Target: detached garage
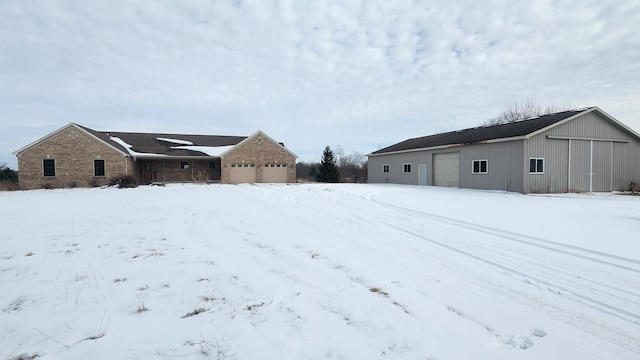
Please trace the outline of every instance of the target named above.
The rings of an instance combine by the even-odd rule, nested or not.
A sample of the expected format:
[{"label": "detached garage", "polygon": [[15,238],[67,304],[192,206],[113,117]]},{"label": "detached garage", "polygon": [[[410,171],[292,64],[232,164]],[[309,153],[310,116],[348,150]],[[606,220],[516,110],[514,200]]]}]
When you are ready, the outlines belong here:
[{"label": "detached garage", "polygon": [[454,153],[434,154],[433,157],[433,180],[434,186],[453,187],[459,187],[459,152]]},{"label": "detached garage", "polygon": [[506,124],[478,127],[409,139],[368,154],[368,178],[371,183],[394,183],[511,191],[525,193],[593,192],[626,190],[631,182],[640,183],[640,135],[596,106],[551,114]]}]

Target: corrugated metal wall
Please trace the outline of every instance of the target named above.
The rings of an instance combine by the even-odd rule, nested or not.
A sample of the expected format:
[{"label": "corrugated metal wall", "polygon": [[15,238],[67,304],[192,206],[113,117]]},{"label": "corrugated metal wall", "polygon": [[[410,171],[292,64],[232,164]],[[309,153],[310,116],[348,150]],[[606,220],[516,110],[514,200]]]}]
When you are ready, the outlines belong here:
[{"label": "corrugated metal wall", "polygon": [[[486,144],[481,144],[466,146],[460,150],[460,187],[490,190],[501,190],[513,192],[522,192],[523,172],[522,174],[523,160],[523,141],[510,141],[505,142]],[[472,168],[473,160],[486,160],[488,161],[488,174],[472,174]]]},{"label": "corrugated metal wall", "polygon": [[[522,173],[523,151],[522,140],[509,142],[455,147],[444,149],[377,156],[370,156],[368,166],[368,181],[372,183],[380,183],[419,184],[419,164],[427,164],[427,185],[434,185],[434,174],[433,159],[435,154],[441,154],[459,152],[459,186],[463,188],[470,188],[522,192]],[[472,174],[472,160],[488,160],[488,174]],[[411,163],[412,173],[403,173],[403,167],[404,163]],[[383,169],[384,164],[389,165],[389,172],[384,174]]]},{"label": "corrugated metal wall", "polygon": [[[622,190],[634,179],[640,179],[640,143],[627,133],[596,113],[591,112],[525,141],[525,157],[541,157],[545,159],[545,174],[530,174],[525,168],[525,192],[577,192]],[[549,139],[548,136],[574,138],[570,141],[566,139]],[[620,140],[628,142],[614,142],[605,140]]]},{"label": "corrugated metal wall", "polygon": [[[459,187],[466,188],[501,190],[528,193],[549,193],[599,191],[624,190],[632,180],[640,184],[640,142],[625,131],[612,124],[609,120],[593,112],[525,140],[454,147],[430,151],[422,151],[369,157],[369,182],[380,183],[419,184],[419,164],[427,164],[427,185],[433,185],[433,154],[459,152]],[[529,158],[544,158],[544,173],[529,174]],[[472,174],[472,160],[488,160],[488,174]],[[598,139],[612,139],[623,140],[628,142],[593,141],[593,148],[590,140],[573,139],[570,146],[568,139],[551,139],[547,136]],[[412,173],[403,173],[403,163],[411,163]],[[383,164],[389,164],[389,173],[383,173]]]}]

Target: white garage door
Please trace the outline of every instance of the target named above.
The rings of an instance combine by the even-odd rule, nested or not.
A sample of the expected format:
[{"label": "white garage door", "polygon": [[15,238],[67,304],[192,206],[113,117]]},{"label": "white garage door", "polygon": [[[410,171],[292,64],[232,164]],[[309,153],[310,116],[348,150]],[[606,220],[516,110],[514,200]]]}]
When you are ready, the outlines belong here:
[{"label": "white garage door", "polygon": [[459,153],[447,153],[445,154],[435,154],[433,162],[434,166],[433,176],[434,176],[434,186],[453,187],[459,187]]},{"label": "white garage door", "polygon": [[245,183],[256,183],[256,169],[254,164],[243,163],[241,164],[231,164],[230,173],[229,171],[230,179],[230,183],[234,184]]},{"label": "white garage door", "polygon": [[287,164],[265,164],[263,171],[263,183],[287,183]]}]

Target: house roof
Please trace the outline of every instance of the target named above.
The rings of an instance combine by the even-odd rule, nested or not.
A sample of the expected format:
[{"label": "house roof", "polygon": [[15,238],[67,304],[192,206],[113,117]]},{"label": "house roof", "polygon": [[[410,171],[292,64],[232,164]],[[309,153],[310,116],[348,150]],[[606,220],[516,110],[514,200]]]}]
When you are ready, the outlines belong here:
[{"label": "house roof", "polygon": [[408,151],[427,148],[456,146],[486,142],[493,140],[505,139],[504,140],[524,137],[560,123],[564,120],[568,120],[581,113],[593,110],[598,108],[594,107],[593,108],[565,111],[510,123],[488,126],[483,126],[454,131],[421,137],[413,138],[406,140],[373,152],[369,155],[374,155],[386,153]]},{"label": "house roof", "polygon": [[223,152],[236,145],[248,137],[244,136],[210,135],[179,134],[159,133],[139,133],[107,131],[97,131],[78,125],[78,126],[107,143],[117,147],[123,151],[137,157],[143,157],[147,156],[154,157],[160,156],[181,157],[218,156]]},{"label": "house roof", "polygon": [[[244,136],[210,135],[155,133],[141,133],[106,131],[98,131],[73,123],[71,123],[14,152],[16,155],[68,128],[73,127],[85,132],[125,155],[129,155],[139,158],[187,158],[210,157],[218,157],[250,137]],[[259,134],[272,140],[264,132],[259,131],[253,135]],[[284,143],[277,143],[284,147]],[[289,153],[294,154],[289,150],[285,148]]]}]

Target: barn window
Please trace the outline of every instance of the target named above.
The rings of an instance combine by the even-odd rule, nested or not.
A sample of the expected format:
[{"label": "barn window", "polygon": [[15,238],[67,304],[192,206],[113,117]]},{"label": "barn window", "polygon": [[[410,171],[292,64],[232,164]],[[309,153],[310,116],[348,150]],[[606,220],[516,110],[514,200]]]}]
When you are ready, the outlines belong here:
[{"label": "barn window", "polygon": [[47,177],[51,177],[55,176],[55,163],[54,159],[43,159],[43,175]]},{"label": "barn window", "polygon": [[530,158],[529,161],[529,173],[534,174],[543,174],[544,172],[544,158]]},{"label": "barn window", "polygon": [[403,164],[403,172],[406,173],[410,173],[411,171],[411,165],[410,163],[407,163]]},{"label": "barn window", "polygon": [[180,164],[180,168],[183,169],[188,169],[189,167],[189,162],[185,161],[182,161]]},{"label": "barn window", "polygon": [[388,164],[384,164],[383,167],[383,173],[389,173],[390,167],[390,165]]},{"label": "barn window", "polygon": [[472,173],[475,174],[487,174],[488,172],[488,160],[473,160],[472,165]]},{"label": "barn window", "polygon": [[94,160],[94,176],[98,177],[105,176],[105,160],[101,159],[97,160]]}]

